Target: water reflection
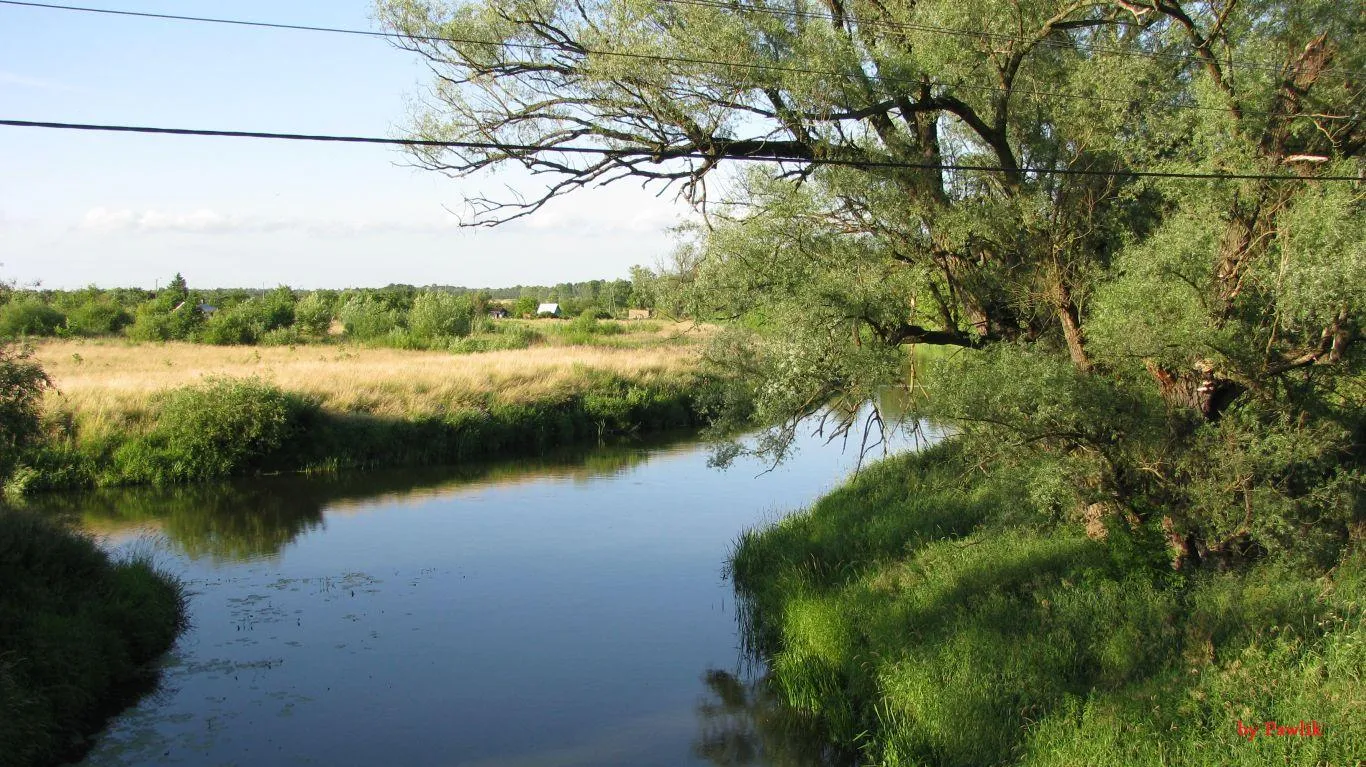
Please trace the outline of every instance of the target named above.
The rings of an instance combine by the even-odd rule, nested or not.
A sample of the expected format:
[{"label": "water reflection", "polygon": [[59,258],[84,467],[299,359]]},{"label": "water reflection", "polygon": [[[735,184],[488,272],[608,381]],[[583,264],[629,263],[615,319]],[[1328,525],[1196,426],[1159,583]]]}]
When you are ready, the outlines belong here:
[{"label": "water reflection", "polygon": [[407,501],[548,479],[569,479],[577,484],[616,475],[682,443],[686,435],[673,435],[640,442],[559,451],[540,457],[509,462],[487,462],[458,466],[316,475],[311,477],[275,476],[191,486],[163,488],[141,487],[100,489],[82,493],[56,494],[28,500],[25,505],[117,542],[149,532],[159,532],[175,551],[191,559],[218,562],[245,561],[275,557],[302,534],[324,526],[324,512],[340,512],[377,503]]},{"label": "water reflection", "polygon": [[159,546],[158,562],[182,579],[191,593],[191,629],[163,661],[161,691],[116,718],[83,763],[87,767],[170,767],[174,765],[367,765],[540,767],[582,765],[771,765],[775,767],[831,767],[842,764],[803,719],[784,709],[737,654],[748,613],[722,574],[724,559],[738,532],[804,506],[846,478],[858,457],[818,437],[802,435],[800,449],[780,468],[742,459],[726,472],[707,467],[708,447],[694,442],[628,445],[483,466],[312,477],[270,477],[210,487],[106,491],[41,499],[41,506],[101,536],[114,551]]},{"label": "water reflection", "polygon": [[719,767],[739,767],[747,765],[762,765],[766,767],[841,767],[855,763],[851,757],[828,746],[821,731],[811,719],[784,705],[772,689],[767,676],[748,681],[741,675],[714,668],[706,671],[702,678],[708,694],[697,705],[699,732],[693,750],[696,755]]}]

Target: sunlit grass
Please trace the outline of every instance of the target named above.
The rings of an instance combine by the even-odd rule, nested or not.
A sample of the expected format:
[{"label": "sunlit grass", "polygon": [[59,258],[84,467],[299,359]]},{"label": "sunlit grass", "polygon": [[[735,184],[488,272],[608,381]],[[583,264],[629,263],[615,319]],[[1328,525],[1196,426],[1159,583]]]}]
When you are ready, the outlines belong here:
[{"label": "sunlit grass", "polygon": [[182,343],[136,344],[112,340],[43,342],[36,347],[36,356],[55,384],[45,403],[50,412],[72,414],[87,431],[118,431],[136,427],[156,405],[159,392],[199,383],[210,377],[257,377],[288,391],[314,398],[324,409],[400,418],[440,414],[481,402],[529,403],[581,390],[593,375],[605,374],[640,383],[679,378],[695,368],[697,350],[689,345],[662,345],[651,348],[609,348],[593,346],[541,346],[527,349],[458,355],[449,353],[346,346],[222,347]]},{"label": "sunlit grass", "polygon": [[[766,654],[778,688],[790,704],[819,717],[842,746],[861,749],[868,763],[886,765],[1160,765],[1351,764],[1366,751],[1366,645],[1361,638],[1366,559],[1350,552],[1331,573],[1306,572],[1271,560],[1237,572],[1166,575],[1124,567],[1105,546],[1071,526],[1016,512],[1029,503],[1019,471],[1001,466],[985,472],[953,459],[954,445],[942,445],[921,456],[901,456],[873,466],[811,508],[741,537],[731,569],[748,609],[749,639]],[[1324,736],[1242,738],[1236,724],[1317,720]]]}]

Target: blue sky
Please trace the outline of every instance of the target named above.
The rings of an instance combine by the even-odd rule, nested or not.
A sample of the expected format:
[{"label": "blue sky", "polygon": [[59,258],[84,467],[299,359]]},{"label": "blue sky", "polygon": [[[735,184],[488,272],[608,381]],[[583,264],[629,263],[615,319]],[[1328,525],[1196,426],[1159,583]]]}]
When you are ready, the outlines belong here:
[{"label": "blue sky", "polygon": [[[449,210],[460,210],[466,192],[498,193],[510,183],[534,192],[514,176],[488,175],[460,182],[406,166],[404,155],[393,147],[83,133],[0,126],[0,279],[53,287],[152,285],[178,271],[197,287],[252,286],[339,287],[398,283],[494,286],[623,277],[632,263],[654,264],[671,249],[667,228],[687,212],[683,206],[629,184],[560,200],[531,218],[496,230],[456,228]],[[414,58],[381,40],[354,36],[243,28],[0,6],[0,118],[310,133],[398,136],[427,75]],[[94,7],[366,29],[375,27],[366,0],[233,0],[87,0]]]}]

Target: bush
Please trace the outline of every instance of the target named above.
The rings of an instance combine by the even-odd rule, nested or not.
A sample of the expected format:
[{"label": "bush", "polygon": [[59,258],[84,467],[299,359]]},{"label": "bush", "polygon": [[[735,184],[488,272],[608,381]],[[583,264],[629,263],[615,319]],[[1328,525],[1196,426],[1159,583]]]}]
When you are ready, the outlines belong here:
[{"label": "bush", "polygon": [[294,326],[301,334],[324,337],[328,332],[334,315],[334,302],[328,294],[318,291],[314,291],[304,296],[294,307]]},{"label": "bush", "polygon": [[133,323],[124,330],[131,340],[146,342],[161,342],[175,340],[189,340],[204,322],[204,315],[187,302],[177,308],[164,306],[165,302],[160,299],[142,305],[137,308]]},{"label": "bush", "polygon": [[208,318],[197,335],[197,340],[203,343],[218,345],[253,345],[265,331],[265,321],[261,305],[248,301],[226,309],[221,309]]},{"label": "bush", "polygon": [[512,308],[512,315],[519,318],[531,316],[535,314],[538,304],[534,298],[526,297],[522,297],[517,299]]},{"label": "bush", "polygon": [[415,297],[412,307],[408,314],[408,328],[415,337],[429,342],[439,339],[464,337],[470,334],[474,307],[470,297],[435,291],[425,291]]},{"label": "bush", "polygon": [[258,343],[262,345],[273,346],[291,346],[306,343],[307,339],[301,334],[296,325],[269,330],[260,336]]},{"label": "bush", "polygon": [[298,396],[256,379],[216,378],[203,385],[174,390],[163,397],[153,429],[146,437],[122,445],[114,456],[123,479],[161,483],[218,478],[279,465],[279,454],[300,431],[317,407]]},{"label": "bush", "polygon": [[343,305],[338,314],[348,336],[362,340],[377,339],[388,334],[399,326],[399,316],[397,312],[387,307],[382,302],[364,295],[351,298]]},{"label": "bush", "polygon": [[29,350],[0,343],[0,480],[4,480],[13,468],[22,451],[38,440],[41,434],[41,399],[43,391],[51,385],[41,366],[29,359]]},{"label": "bush", "polygon": [[132,321],[132,317],[122,306],[107,300],[95,300],[77,306],[66,315],[66,330],[73,335],[89,337],[116,334]]},{"label": "bush", "polygon": [[41,336],[54,336],[65,321],[65,316],[58,310],[36,299],[27,299],[9,303],[0,308],[0,337]]},{"label": "bush", "polygon": [[256,313],[260,320],[263,333],[279,328],[291,326],[295,321],[297,300],[292,290],[287,286],[281,285],[263,296],[258,300],[251,301],[257,309]]}]

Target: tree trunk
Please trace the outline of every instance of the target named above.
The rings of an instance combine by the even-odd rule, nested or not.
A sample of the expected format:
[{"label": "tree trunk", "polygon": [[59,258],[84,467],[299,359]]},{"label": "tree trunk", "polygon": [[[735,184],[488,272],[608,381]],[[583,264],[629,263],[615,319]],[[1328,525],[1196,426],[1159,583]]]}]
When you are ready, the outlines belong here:
[{"label": "tree trunk", "polygon": [[1182,372],[1169,370],[1148,359],[1144,364],[1158,383],[1160,395],[1173,408],[1187,410],[1198,414],[1203,421],[1217,421],[1224,411],[1246,389],[1242,385],[1216,375],[1209,366],[1200,365],[1189,371]]},{"label": "tree trunk", "polygon": [[1071,300],[1065,288],[1060,286],[1060,292],[1066,298],[1057,302],[1057,312],[1072,361],[1079,371],[1090,374],[1093,366],[1085,349],[1085,338],[1080,324],[1077,307]]}]

